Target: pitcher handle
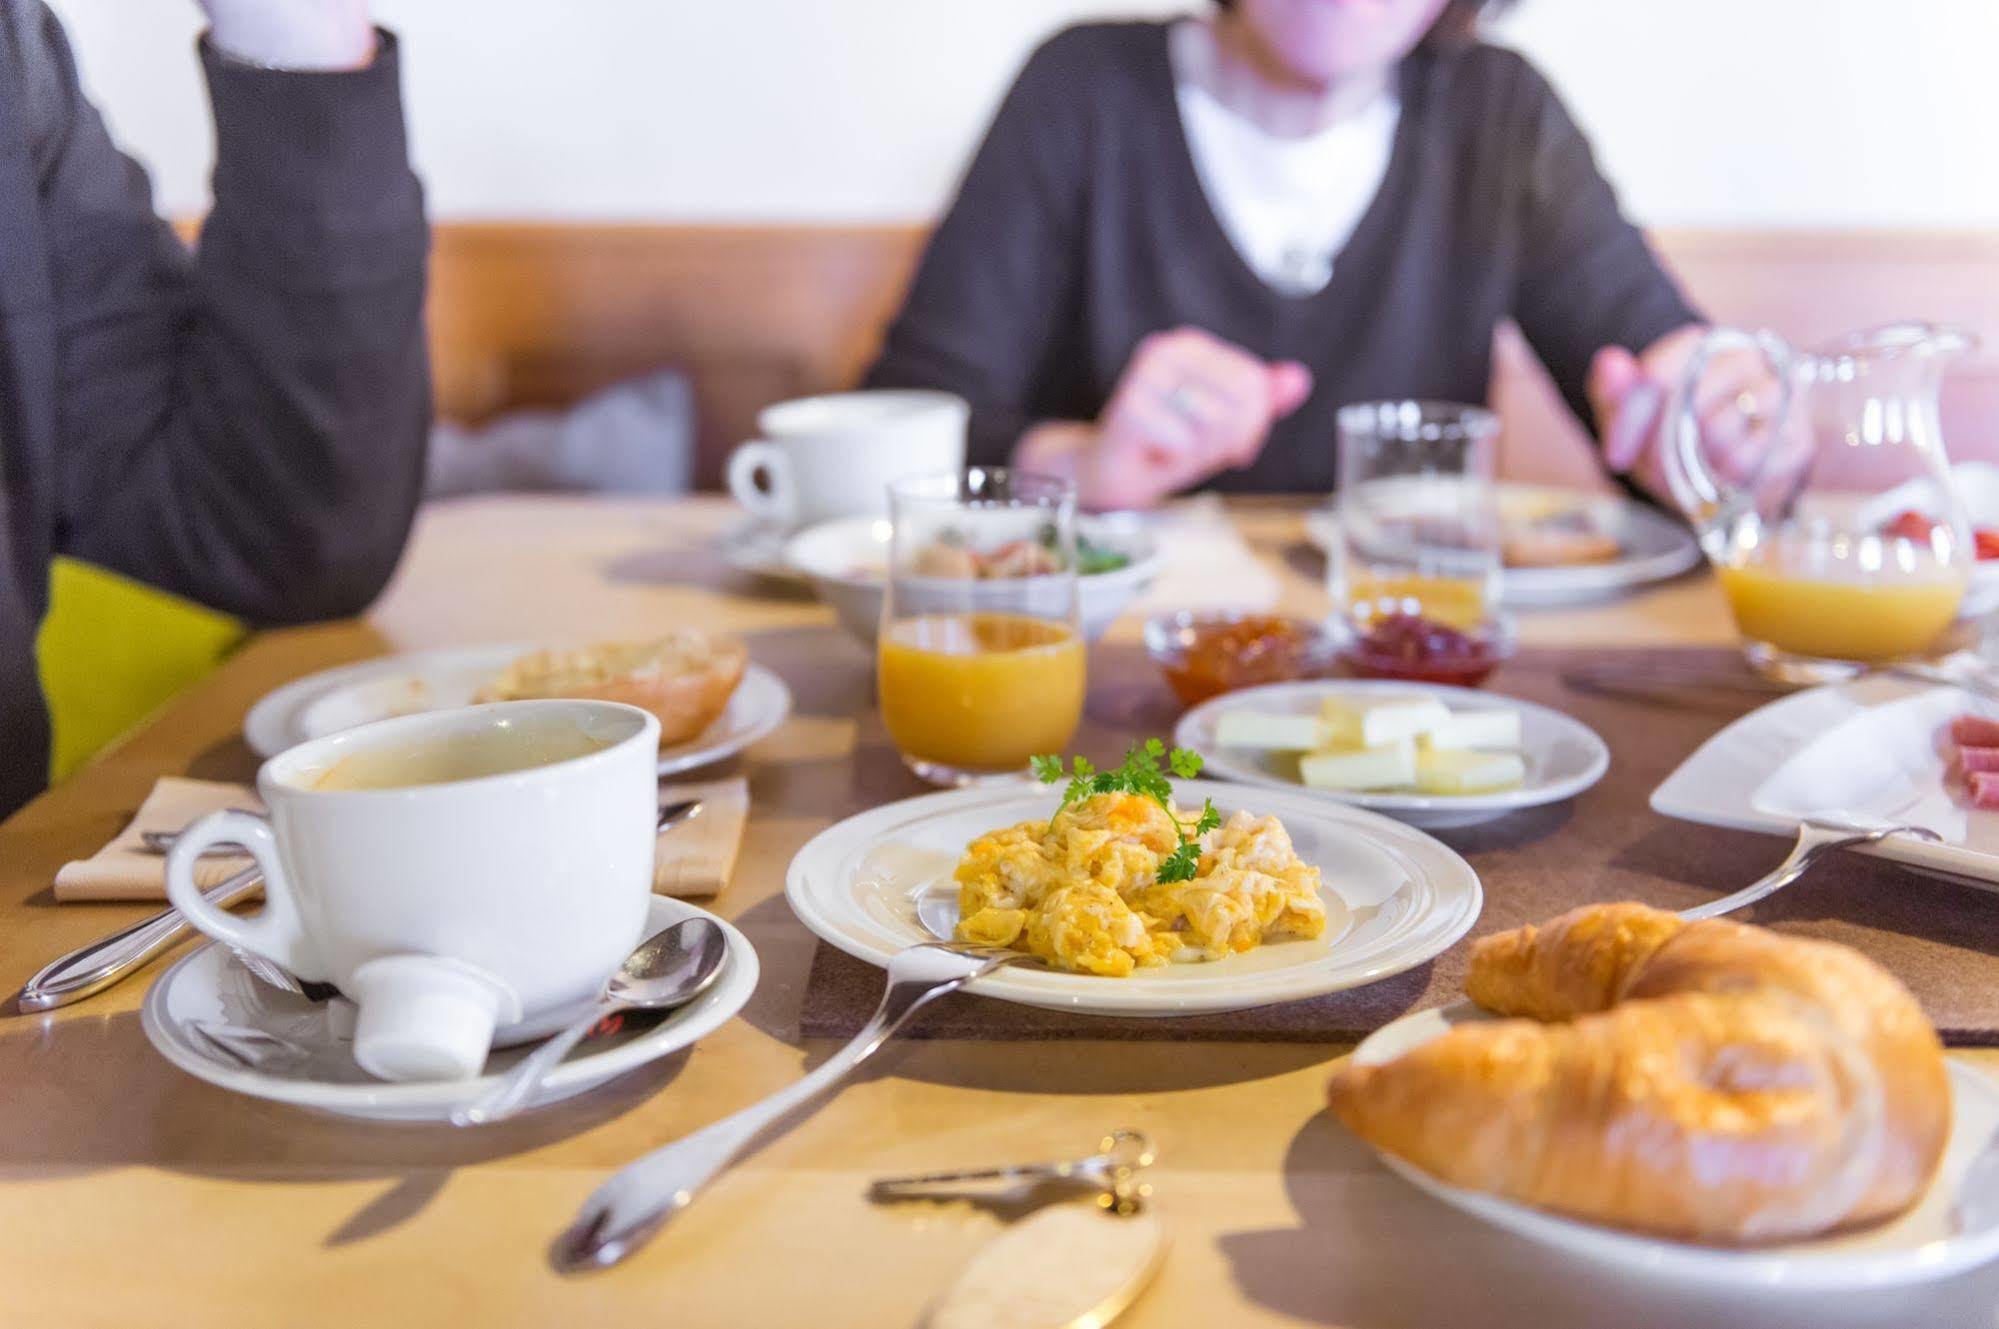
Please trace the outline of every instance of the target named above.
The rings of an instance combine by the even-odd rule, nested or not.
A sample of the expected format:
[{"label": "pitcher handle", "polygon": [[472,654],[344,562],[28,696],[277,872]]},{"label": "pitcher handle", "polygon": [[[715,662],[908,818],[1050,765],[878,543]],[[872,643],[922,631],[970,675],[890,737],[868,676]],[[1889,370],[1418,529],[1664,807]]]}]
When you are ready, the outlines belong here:
[{"label": "pitcher handle", "polygon": [[1705,525],[1739,490],[1713,473],[1703,449],[1697,390],[1710,360],[1716,353],[1750,349],[1761,354],[1778,381],[1778,397],[1769,418],[1773,435],[1780,430],[1792,407],[1795,388],[1793,377],[1794,355],[1788,343],[1767,329],[1752,332],[1720,325],[1709,330],[1695,348],[1672,393],[1664,419],[1665,437],[1664,472],[1675,502],[1697,526]]}]

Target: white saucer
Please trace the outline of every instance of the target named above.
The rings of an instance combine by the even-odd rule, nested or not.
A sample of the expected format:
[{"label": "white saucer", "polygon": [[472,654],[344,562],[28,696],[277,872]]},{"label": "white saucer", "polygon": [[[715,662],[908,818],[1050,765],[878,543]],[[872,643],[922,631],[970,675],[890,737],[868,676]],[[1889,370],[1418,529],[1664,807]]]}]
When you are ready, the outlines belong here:
[{"label": "white saucer", "polygon": [[[392,716],[469,704],[477,690],[513,660],[537,648],[531,645],[505,644],[435,650],[383,657],[310,675],[269,693],[250,710],[244,725],[245,740],[260,756],[269,757],[303,741]],[[694,769],[736,754],[774,730],[790,713],[791,695],[783,680],[753,662],[718,720],[697,738],[661,750],[658,771],[663,776]]]},{"label": "white saucer", "polygon": [[[1440,954],[1469,930],[1483,905],[1478,877],[1464,860],[1440,842],[1392,820],[1304,795],[1205,781],[1178,784],[1177,799],[1188,808],[1211,796],[1225,818],[1236,809],[1280,816],[1302,860],[1322,869],[1323,889],[1341,896],[1353,913],[1346,931],[1310,940],[1281,940],[1217,961],[1148,968],[1122,979],[1022,967],[1004,968],[970,984],[969,991],[1026,1005],[1104,1015],[1159,1017],[1236,1010],[1324,995],[1398,974]],[[837,948],[880,967],[908,945],[950,933],[959,918],[953,872],[969,842],[989,831],[1052,814],[1059,799],[1056,789],[1023,781],[916,797],[849,818],[815,837],[794,858],[787,877],[787,902],[809,929]]]},{"label": "white saucer", "polygon": [[725,562],[741,572],[773,581],[802,585],[808,582],[806,575],[791,563],[786,554],[786,545],[794,531],[749,518],[730,527],[719,536],[717,546]]},{"label": "white saucer", "polygon": [[[222,1088],[262,1098],[341,1115],[375,1120],[447,1122],[453,1110],[474,1100],[529,1050],[524,1046],[495,1051],[487,1061],[488,1074],[457,1082],[392,1083],[376,1080],[353,1063],[350,1043],[340,1030],[352,1020],[339,1001],[316,1004],[257,982],[223,946],[210,942],[174,964],[152,985],[141,1008],[142,1029],[157,1051],[182,1070]],[[548,1076],[531,1109],[574,1097],[620,1074],[689,1046],[739,1012],[756,986],[760,967],[753,947],[736,928],[692,904],[654,896],[647,919],[647,935],[688,918],[705,917],[721,925],[729,951],[722,975],[703,996],[650,1028],[588,1042]],[[250,1069],[217,1053],[187,1025],[193,1020],[261,1031],[304,1047],[307,1054],[295,1070]]]},{"label": "white saucer", "polygon": [[[1999,1258],[1999,1089],[1979,1072],[1954,1060],[1948,1062],[1953,1099],[1952,1129],[1939,1172],[1928,1193],[1902,1216],[1866,1229],[1771,1247],[1735,1249],[1672,1241],[1562,1217],[1509,1200],[1455,1188],[1385,1151],[1375,1151],[1387,1166],[1446,1204],[1528,1239],[1650,1275],[1724,1285],[1825,1290],[1898,1286],[1941,1279]],[[1353,1055],[1359,1064],[1379,1064],[1441,1035],[1457,1024],[1491,1018],[1467,1001],[1452,1006],[1412,1013],[1382,1028],[1360,1044]]]},{"label": "white saucer", "polygon": [[[1429,684],[1363,680],[1325,680],[1266,685],[1225,694],[1188,711],[1175,728],[1174,743],[1202,753],[1205,772],[1215,777],[1288,789],[1375,811],[1426,829],[1446,829],[1482,823],[1514,811],[1569,799],[1595,785],[1609,769],[1609,750],[1603,740],[1586,725],[1552,708],[1478,690]],[[1449,796],[1394,792],[1351,793],[1306,789],[1284,766],[1297,755],[1228,749],[1215,743],[1215,728],[1222,712],[1239,709],[1284,714],[1316,714],[1327,697],[1378,698],[1399,695],[1432,695],[1453,710],[1508,708],[1521,712],[1525,783],[1517,789],[1485,794]]]}]

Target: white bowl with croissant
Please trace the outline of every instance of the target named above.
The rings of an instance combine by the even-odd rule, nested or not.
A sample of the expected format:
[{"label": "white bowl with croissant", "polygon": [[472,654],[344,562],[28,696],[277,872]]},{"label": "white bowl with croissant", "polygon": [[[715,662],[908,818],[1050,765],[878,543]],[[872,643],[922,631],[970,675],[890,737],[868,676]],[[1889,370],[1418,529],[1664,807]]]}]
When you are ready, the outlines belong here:
[{"label": "white bowl with croissant", "polygon": [[[842,626],[866,645],[874,644],[882,611],[891,527],[886,519],[850,518],[819,524],[798,533],[786,543],[786,561],[810,580],[819,598],[833,608]],[[1115,516],[1078,519],[1079,539],[1123,561],[1122,566],[1099,572],[1084,571],[1077,577],[1080,626],[1086,641],[1097,641],[1126,608],[1156,580],[1162,561],[1155,537],[1137,520]],[[998,568],[989,573],[958,566],[950,551],[938,549],[933,576],[916,579],[919,595],[922,582],[934,582],[942,603],[962,608],[966,584],[990,575],[998,580],[1034,569]]]},{"label": "white bowl with croissant", "polygon": [[1693,923],[1639,904],[1595,905],[1477,942],[1465,984],[1471,1003],[1403,1018],[1366,1040],[1328,1086],[1332,1113],[1409,1180],[1474,1215],[1581,1254],[1664,1273],[1757,1284],[1872,1286],[1934,1278],[1999,1256],[1999,1211],[1958,1202],[1999,1159],[1989,1147],[1999,1123],[1999,1090],[1972,1071],[1947,1065],[1937,1035],[1908,991],[1887,972],[1852,949],[1719,919]]}]

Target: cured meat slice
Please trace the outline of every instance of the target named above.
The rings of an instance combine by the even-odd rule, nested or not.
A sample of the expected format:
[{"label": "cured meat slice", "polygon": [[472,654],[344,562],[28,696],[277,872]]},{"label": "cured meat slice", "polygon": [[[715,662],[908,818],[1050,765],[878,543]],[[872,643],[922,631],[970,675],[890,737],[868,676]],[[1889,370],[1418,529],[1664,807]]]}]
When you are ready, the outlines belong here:
[{"label": "cured meat slice", "polygon": [[1966,714],[1958,717],[1951,722],[1950,733],[1952,740],[1963,747],[1999,747],[1999,721],[1981,716]]}]

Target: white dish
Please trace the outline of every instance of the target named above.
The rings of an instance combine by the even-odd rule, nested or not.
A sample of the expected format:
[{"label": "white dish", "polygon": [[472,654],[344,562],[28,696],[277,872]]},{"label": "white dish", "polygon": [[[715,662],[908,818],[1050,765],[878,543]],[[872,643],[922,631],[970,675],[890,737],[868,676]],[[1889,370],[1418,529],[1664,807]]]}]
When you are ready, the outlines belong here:
[{"label": "white dish", "polygon": [[[247,742],[260,756],[269,757],[307,740],[383,718],[468,704],[476,691],[513,660],[536,648],[522,645],[491,645],[412,653],[373,660],[302,678],[267,695],[250,712],[243,726]],[[662,749],[657,769],[662,776],[694,769],[736,754],[774,730],[789,714],[792,696],[781,678],[753,662],[718,720],[698,738]]]},{"label": "white dish", "polygon": [[1953,715],[1972,712],[1999,717],[1999,707],[1958,690],[1877,678],[1851,684],[1811,689],[1761,707],[1711,737],[1651,794],[1651,807],[1663,815],[1714,826],[1790,836],[1803,818],[1818,816],[1867,825],[1889,822],[1926,825],[1944,838],[1939,844],[1897,836],[1858,850],[1986,890],[1999,890],[1999,814],[1967,808],[1943,783],[1947,756],[1938,734]]},{"label": "white dish", "polygon": [[[1304,796],[1369,809],[1426,829],[1445,829],[1482,823],[1514,811],[1569,799],[1594,785],[1609,768],[1609,749],[1595,732],[1578,721],[1549,707],[1465,688],[1389,681],[1325,680],[1266,685],[1225,694],[1186,712],[1174,730],[1174,744],[1201,752],[1211,776],[1295,791]],[[1284,714],[1316,714],[1327,698],[1373,699],[1415,695],[1433,695],[1452,710],[1513,709],[1521,714],[1526,782],[1518,789],[1485,794],[1450,796],[1395,792],[1349,793],[1305,788],[1295,777],[1296,755],[1226,749],[1215,743],[1215,728],[1222,712],[1238,709]]]},{"label": "white dish", "polygon": [[[1956,463],[1952,468],[1952,483],[1973,527],[1999,528],[1999,466],[1984,462]],[[1916,478],[1876,496],[1861,509],[1860,522],[1863,529],[1883,526],[1901,512],[1915,506],[1923,506],[1932,495],[1930,477]],[[1999,560],[1976,560],[1958,615],[1960,619],[1978,618],[1999,607]]]},{"label": "white dish", "polygon": [[[1460,856],[1425,834],[1369,813],[1302,796],[1211,781],[1176,786],[1183,807],[1211,796],[1225,817],[1239,808],[1281,817],[1301,859],[1322,869],[1323,888],[1340,896],[1354,914],[1343,935],[1275,942],[1223,960],[1145,969],[1121,979],[1021,967],[1001,969],[969,986],[980,995],[1046,1008],[1093,1014],[1157,1017],[1235,1010],[1319,996],[1401,973],[1440,954],[1471,928],[1483,903],[1478,877]],[[1060,798],[1056,790],[1023,781],[916,797],[849,818],[815,837],[794,858],[787,877],[787,900],[805,925],[829,944],[879,967],[908,945],[949,934],[959,918],[952,872],[970,841],[995,829],[1051,815]]]},{"label": "white dish", "polygon": [[[820,597],[834,609],[843,627],[865,644],[874,644],[881,615],[891,526],[887,520],[861,517],[822,523],[796,534],[785,547],[785,558],[811,582]],[[1156,580],[1163,562],[1155,537],[1139,520],[1115,516],[1081,519],[1077,529],[1100,546],[1127,555],[1127,566],[1078,578],[1079,615],[1084,639],[1094,642]],[[1006,597],[1008,582],[973,582],[927,578],[914,580],[918,591],[935,593],[939,606],[962,607],[968,590],[975,601],[980,594]]]},{"label": "white dish", "polygon": [[[315,1004],[255,981],[225,947],[210,943],[175,963],[150,987],[141,1010],[142,1029],[157,1051],[180,1069],[226,1090],[341,1115],[387,1121],[448,1121],[453,1110],[476,1099],[529,1050],[519,1045],[492,1053],[484,1075],[461,1081],[394,1083],[375,1080],[355,1065],[342,1025],[352,1021],[341,1000]],[[552,1072],[529,1107],[540,1107],[576,1096],[620,1074],[688,1047],[739,1012],[757,985],[760,966],[754,949],[738,929],[690,903],[655,896],[649,904],[647,935],[688,918],[705,917],[721,925],[729,951],[722,975],[702,997],[648,1029],[584,1046]],[[251,1070],[210,1050],[187,1026],[193,1020],[256,1029],[303,1046],[309,1055],[295,1071]],[[517,1038],[532,1037],[560,1022],[557,1016],[506,1032]]]},{"label": "white dish", "polygon": [[785,544],[793,532],[757,518],[749,518],[732,526],[721,534],[716,544],[725,562],[740,572],[772,581],[801,585],[808,579],[785,558]]},{"label": "white dish", "polygon": [[[1948,1063],[1953,1097],[1953,1123],[1942,1166],[1928,1193],[1902,1217],[1862,1230],[1755,1249],[1714,1247],[1651,1237],[1564,1217],[1499,1197],[1457,1189],[1385,1151],[1375,1151],[1385,1165],[1439,1200],[1484,1221],[1571,1254],[1619,1265],[1643,1274],[1723,1285],[1824,1291],[1914,1284],[1948,1277],[1999,1257],[1999,1194],[1991,1185],[1999,1170],[1999,1088],[1980,1073],[1953,1060]],[[1361,1065],[1386,1062],[1445,1033],[1455,1024],[1491,1018],[1468,1002],[1409,1014],[1372,1034],[1352,1054]]]},{"label": "white dish", "polygon": [[[1580,500],[1596,514],[1598,527],[1619,541],[1623,556],[1610,562],[1546,568],[1507,568],[1502,575],[1501,599],[1508,606],[1525,609],[1590,602],[1617,595],[1682,574],[1700,563],[1702,555],[1691,531],[1669,515],[1629,499],[1613,495],[1579,494],[1543,486],[1500,485],[1500,504],[1534,502],[1549,496]],[[1321,508],[1306,517],[1308,538],[1322,550],[1330,550],[1336,527],[1334,514]]]}]

